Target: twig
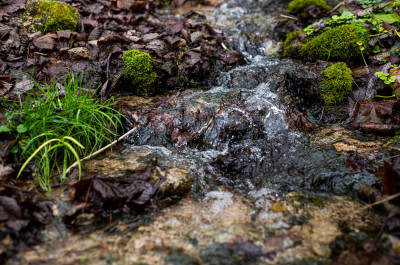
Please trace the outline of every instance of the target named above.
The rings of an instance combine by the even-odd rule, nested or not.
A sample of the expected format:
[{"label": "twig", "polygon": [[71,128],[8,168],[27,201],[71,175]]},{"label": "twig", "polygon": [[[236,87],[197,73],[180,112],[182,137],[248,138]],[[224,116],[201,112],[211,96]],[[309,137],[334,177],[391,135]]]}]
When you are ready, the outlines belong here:
[{"label": "twig", "polygon": [[113,78],[112,82],[110,86],[107,90],[104,96],[106,98],[108,98],[109,95],[120,79],[124,72],[123,68],[122,70],[120,70],[117,74],[113,76]]},{"label": "twig", "polygon": [[396,29],[394,29],[395,32],[400,39],[400,35]]},{"label": "twig", "polygon": [[221,45],[224,50],[229,51],[229,50],[223,42],[221,42]]},{"label": "twig", "polygon": [[88,189],[87,193],[85,197],[84,208],[85,209],[87,205],[87,203],[89,196],[93,181],[91,181],[89,186]]},{"label": "twig", "polygon": [[319,121],[321,121],[323,117],[326,106],[324,106],[324,107],[321,114]]},{"label": "twig", "polygon": [[279,15],[284,18],[290,19],[294,20],[299,21],[299,19],[295,17],[289,16],[283,14]]},{"label": "twig", "polygon": [[341,6],[346,4],[345,3],[344,1],[338,4],[332,9],[327,13],[332,13],[333,12]]},{"label": "twig", "polygon": [[199,131],[198,131],[189,138],[186,142],[182,143],[181,142],[178,146],[178,148],[185,144],[186,144],[196,137],[197,136],[201,134],[204,130],[208,129],[210,125],[214,122],[215,118],[215,116],[212,117],[212,118],[201,127]]},{"label": "twig", "polygon": [[358,212],[363,211],[372,207],[386,202],[394,199],[400,197],[400,193],[396,193],[398,194],[395,194],[384,199],[368,205],[364,207],[357,211]]},{"label": "twig", "polygon": [[391,146],[389,146],[387,147],[397,151],[400,151],[400,148],[395,147]]},{"label": "twig", "polygon": [[380,160],[375,162],[375,163],[379,163],[390,159],[395,158],[400,156],[400,154],[398,155],[393,156]]},{"label": "twig", "polygon": [[111,57],[113,53],[110,53],[107,60],[107,69],[106,67],[107,81],[109,78],[109,65]]},{"label": "twig", "polygon": [[[131,134],[135,132],[138,128],[139,127],[134,127],[134,128],[130,130],[126,133],[120,137],[116,140],[104,147],[91,154],[86,157],[81,159],[80,162],[82,162],[89,159],[98,154],[99,154],[105,150],[116,144],[124,139]],[[78,165],[78,161],[77,161],[71,165],[66,171],[66,174],[68,174],[72,169]]]},{"label": "twig", "polygon": [[[363,95],[366,101],[367,100],[368,102],[368,99],[366,95],[363,91],[353,79],[353,82],[357,87]],[[367,67],[368,71],[369,71],[369,70]]]}]

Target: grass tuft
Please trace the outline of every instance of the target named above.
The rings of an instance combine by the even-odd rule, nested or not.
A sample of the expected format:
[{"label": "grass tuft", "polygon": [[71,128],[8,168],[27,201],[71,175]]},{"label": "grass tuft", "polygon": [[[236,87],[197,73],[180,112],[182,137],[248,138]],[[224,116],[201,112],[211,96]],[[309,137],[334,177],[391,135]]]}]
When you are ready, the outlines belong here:
[{"label": "grass tuft", "polygon": [[36,88],[23,102],[20,98],[19,105],[6,112],[6,116],[10,122],[0,127],[4,131],[9,131],[17,138],[19,153],[22,160],[26,160],[21,170],[22,171],[31,160],[37,169],[35,180],[44,190],[49,190],[53,173],[59,174],[61,183],[67,177],[65,172],[69,164],[94,152],[115,139],[122,124],[123,115],[112,108],[113,104],[112,98],[101,103],[90,91],[81,89],[80,81],[71,73],[61,80],[61,85],[55,80],[43,87],[33,80]]}]

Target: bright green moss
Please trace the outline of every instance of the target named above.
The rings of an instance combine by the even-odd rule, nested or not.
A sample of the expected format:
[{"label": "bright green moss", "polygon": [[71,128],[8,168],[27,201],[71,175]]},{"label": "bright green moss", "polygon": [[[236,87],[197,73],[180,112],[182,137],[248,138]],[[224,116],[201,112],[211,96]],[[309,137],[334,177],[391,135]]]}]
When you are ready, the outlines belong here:
[{"label": "bright green moss", "polygon": [[150,92],[150,90],[157,78],[157,74],[153,70],[154,65],[154,61],[149,54],[135,50],[126,51],[122,58],[123,58],[125,69],[124,75],[132,80],[133,85],[135,86],[138,92],[146,92],[144,93]]},{"label": "bright green moss", "polygon": [[335,105],[343,101],[352,90],[352,84],[353,78],[349,69],[344,62],[339,62],[329,67],[322,72],[322,80],[320,86],[321,94],[326,105]]},{"label": "bright green moss", "polygon": [[38,21],[35,25],[35,29],[43,32],[44,33],[51,31],[70,30],[75,30],[79,19],[80,15],[77,9],[65,3],[59,1],[47,0],[29,0],[26,5],[26,12],[25,14],[27,19],[32,19]]},{"label": "bright green moss", "polygon": [[283,47],[284,47],[284,51],[283,56],[285,56],[285,57],[295,53],[299,50],[300,46],[293,47],[293,44],[296,39],[297,39],[298,35],[299,32],[300,34],[300,31],[293,31],[295,32],[291,32],[286,35],[286,39],[285,39]]},{"label": "bright green moss", "polygon": [[287,9],[288,13],[297,13],[308,7],[313,5],[317,7],[320,7],[327,10],[329,10],[332,8],[323,0],[294,0],[290,2]]},{"label": "bright green moss", "polygon": [[301,47],[300,53],[309,57],[314,60],[321,59],[321,60],[342,61],[349,62],[354,59],[361,58],[361,52],[360,47],[364,48],[364,52],[368,52],[369,30],[365,28],[349,24],[345,24],[328,30],[314,37]]}]

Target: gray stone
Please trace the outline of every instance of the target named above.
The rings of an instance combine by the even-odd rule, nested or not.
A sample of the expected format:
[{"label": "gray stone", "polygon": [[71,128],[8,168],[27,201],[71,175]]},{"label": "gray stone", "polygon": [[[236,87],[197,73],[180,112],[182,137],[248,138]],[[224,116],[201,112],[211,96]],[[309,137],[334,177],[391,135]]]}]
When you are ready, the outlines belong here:
[{"label": "gray stone", "polygon": [[79,59],[91,59],[88,48],[83,47],[76,47],[78,48],[73,48],[68,50],[69,57],[72,59],[78,60]]}]

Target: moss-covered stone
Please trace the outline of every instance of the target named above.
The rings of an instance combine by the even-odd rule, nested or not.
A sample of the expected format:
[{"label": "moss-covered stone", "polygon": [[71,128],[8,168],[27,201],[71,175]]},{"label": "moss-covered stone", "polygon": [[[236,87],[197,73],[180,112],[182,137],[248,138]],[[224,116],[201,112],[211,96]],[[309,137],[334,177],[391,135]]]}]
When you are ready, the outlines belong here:
[{"label": "moss-covered stone", "polygon": [[157,74],[153,71],[154,65],[154,61],[149,54],[135,50],[126,51],[122,58],[124,62],[125,68],[124,74],[126,78],[132,79],[133,84],[139,93],[143,92],[147,93],[152,92],[152,87],[157,79]]},{"label": "moss-covered stone", "polygon": [[332,8],[323,0],[294,0],[289,3],[287,11],[289,12],[287,13],[297,13],[304,10],[306,8],[311,6],[320,7],[326,10],[330,10]]},{"label": "moss-covered stone", "polygon": [[44,33],[51,31],[70,30],[75,30],[79,19],[80,15],[77,9],[65,3],[59,1],[47,0],[29,0],[26,5],[25,19],[28,20],[32,19],[34,22],[34,29],[41,31]]},{"label": "moss-covered stone", "polygon": [[335,105],[342,102],[352,90],[352,84],[353,78],[350,70],[345,63],[339,62],[329,67],[322,72],[322,79],[320,85],[321,94],[326,105]]},{"label": "moss-covered stone", "polygon": [[291,32],[286,35],[286,38],[283,45],[284,49],[283,57],[284,56],[290,56],[290,55],[298,53],[301,46],[301,44],[297,45],[294,45],[295,40],[298,38],[298,34],[302,31],[293,31],[295,32]]},{"label": "moss-covered stone", "polygon": [[368,29],[349,24],[345,24],[328,30],[314,37],[301,47],[300,52],[303,55],[309,56],[310,59],[317,60],[319,59],[331,61],[344,61],[348,63],[352,60],[359,58],[361,58],[361,52],[360,47],[364,48],[364,52],[368,52],[369,45],[368,44],[370,34]]}]

